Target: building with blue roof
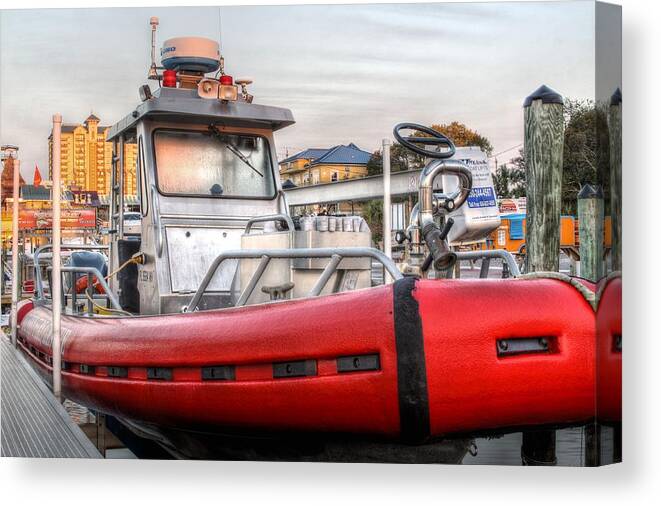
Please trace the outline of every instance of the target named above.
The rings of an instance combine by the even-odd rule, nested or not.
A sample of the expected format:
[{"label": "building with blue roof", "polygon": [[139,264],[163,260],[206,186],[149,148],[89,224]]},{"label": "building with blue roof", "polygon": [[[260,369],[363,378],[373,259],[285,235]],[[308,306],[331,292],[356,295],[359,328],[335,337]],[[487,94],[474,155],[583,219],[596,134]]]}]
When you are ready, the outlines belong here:
[{"label": "building with blue roof", "polygon": [[302,151],[279,162],[280,173],[283,182],[289,186],[295,186],[327,183],[367,176],[367,164],[373,154],[361,149],[351,142],[347,145],[338,145],[331,148],[310,148]]}]

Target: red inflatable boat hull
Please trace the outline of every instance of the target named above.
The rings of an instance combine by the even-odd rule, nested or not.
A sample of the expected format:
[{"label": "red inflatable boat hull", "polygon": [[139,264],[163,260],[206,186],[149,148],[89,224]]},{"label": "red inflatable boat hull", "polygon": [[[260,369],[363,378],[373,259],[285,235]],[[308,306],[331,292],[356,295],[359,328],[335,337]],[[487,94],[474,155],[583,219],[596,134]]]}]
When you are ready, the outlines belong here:
[{"label": "red inflatable boat hull", "polygon": [[622,399],[622,277],[615,277],[604,281],[600,291],[596,316],[597,334],[597,403],[596,407],[598,419],[605,422],[621,422]]},{"label": "red inflatable boat hull", "polygon": [[[66,397],[93,409],[151,427],[242,434],[289,433],[340,433],[417,443],[448,434],[539,425],[580,423],[594,418],[597,399],[595,357],[595,313],[589,302],[570,284],[554,279],[421,281],[406,277],[391,285],[322,297],[187,314],[122,318],[93,318],[62,316],[63,362],[62,386]],[[44,307],[30,307],[21,314],[19,345],[47,378],[50,373],[50,311]],[[503,340],[511,344],[543,340],[546,348],[518,353],[502,353]],[[610,403],[617,406],[622,400],[612,398]],[[619,353],[608,360],[621,361]]]}]

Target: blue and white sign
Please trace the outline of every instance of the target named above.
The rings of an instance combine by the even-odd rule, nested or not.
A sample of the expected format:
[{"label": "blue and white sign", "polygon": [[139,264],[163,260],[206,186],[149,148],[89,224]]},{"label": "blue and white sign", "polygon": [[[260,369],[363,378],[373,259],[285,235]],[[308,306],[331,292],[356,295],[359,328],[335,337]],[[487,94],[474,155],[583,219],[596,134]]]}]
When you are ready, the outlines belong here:
[{"label": "blue and white sign", "polygon": [[[456,221],[447,236],[452,245],[473,243],[483,241],[492,231],[497,229],[500,224],[500,216],[493,181],[486,154],[476,147],[458,147],[454,158],[464,163],[472,173],[473,187],[466,202],[459,209],[449,214]],[[442,187],[447,194],[458,188],[459,180],[457,176],[445,175],[442,178]]]},{"label": "blue and white sign", "polygon": [[477,187],[472,189],[468,197],[467,202],[468,207],[473,208],[480,208],[491,207],[496,205],[496,199],[493,187]]}]

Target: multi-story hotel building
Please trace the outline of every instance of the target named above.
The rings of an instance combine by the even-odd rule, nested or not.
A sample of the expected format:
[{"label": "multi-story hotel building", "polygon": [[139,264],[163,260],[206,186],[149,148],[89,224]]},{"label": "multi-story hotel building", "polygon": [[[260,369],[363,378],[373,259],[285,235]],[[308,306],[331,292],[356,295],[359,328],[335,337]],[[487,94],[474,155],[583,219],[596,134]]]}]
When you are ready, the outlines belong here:
[{"label": "multi-story hotel building", "polygon": [[[106,141],[106,131],[109,127],[99,125],[100,119],[92,113],[82,125],[63,124],[61,138],[61,179],[66,188],[88,191],[96,191],[101,196],[107,196],[110,192],[110,186],[112,155],[112,143]],[[124,149],[124,165],[125,169],[124,190],[125,195],[136,195],[136,167],[137,145],[126,143]],[[52,131],[49,140],[49,178],[52,178]]]}]

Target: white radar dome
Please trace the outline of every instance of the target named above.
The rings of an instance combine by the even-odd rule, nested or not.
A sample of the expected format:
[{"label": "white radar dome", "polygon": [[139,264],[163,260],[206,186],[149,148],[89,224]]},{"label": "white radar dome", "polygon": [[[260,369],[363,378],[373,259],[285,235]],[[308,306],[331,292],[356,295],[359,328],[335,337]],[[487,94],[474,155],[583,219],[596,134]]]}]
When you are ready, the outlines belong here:
[{"label": "white radar dome", "polygon": [[220,51],[218,42],[206,38],[198,37],[181,37],[177,38],[172,38],[165,41],[161,50],[161,63],[163,67],[169,70],[197,72],[202,72],[207,73],[216,71],[220,65]]}]

